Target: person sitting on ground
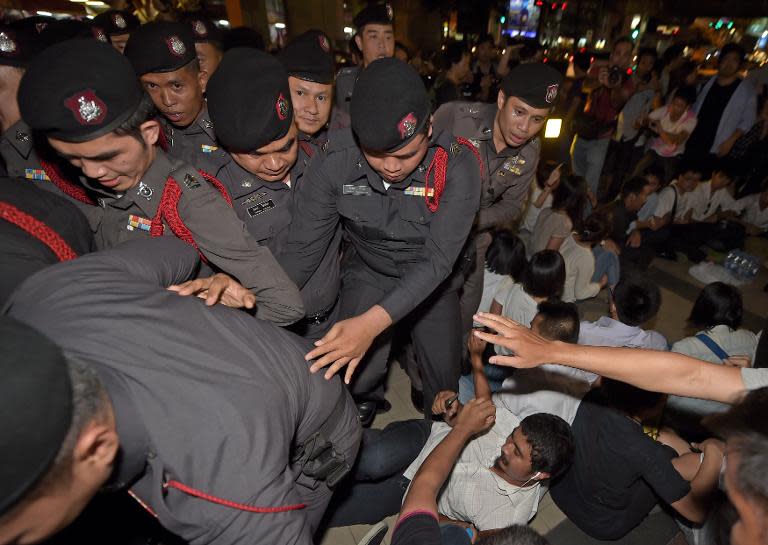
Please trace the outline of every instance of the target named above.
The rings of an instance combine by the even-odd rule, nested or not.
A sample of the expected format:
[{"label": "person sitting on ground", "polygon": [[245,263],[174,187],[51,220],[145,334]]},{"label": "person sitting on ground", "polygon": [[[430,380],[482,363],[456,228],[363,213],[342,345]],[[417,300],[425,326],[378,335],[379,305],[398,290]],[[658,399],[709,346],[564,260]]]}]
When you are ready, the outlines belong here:
[{"label": "person sitting on ground", "polygon": [[634,175],[640,175],[653,165],[659,164],[663,169],[664,173],[663,182],[668,183],[674,174],[676,165],[685,150],[685,142],[696,127],[697,119],[696,115],[691,108],[696,99],[696,90],[691,86],[684,86],[677,89],[670,103],[651,112],[643,122],[655,135],[650,141],[649,148],[634,170]]},{"label": "person sitting on ground", "polygon": [[643,234],[643,241],[645,246],[653,248],[656,255],[667,259],[676,260],[675,248],[672,244],[672,236],[677,230],[677,226],[688,222],[692,213],[688,203],[702,176],[701,167],[686,161],[678,169],[677,178],[659,192],[656,207],[651,217],[647,219],[647,226]]},{"label": "person sitting on ground", "polygon": [[609,306],[610,316],[604,316],[593,322],[585,321],[581,323],[579,339],[579,344],[596,346],[635,347],[666,351],[669,347],[666,338],[655,330],[644,330],[641,326],[654,318],[658,313],[661,303],[661,293],[657,284],[642,276],[630,275],[619,282],[612,294]]},{"label": "person sitting on ground", "polygon": [[626,233],[629,234],[636,229],[647,229],[652,227],[654,223],[651,221],[657,206],[659,198],[659,190],[663,187],[665,176],[663,168],[659,165],[650,165],[645,171],[641,172],[640,176],[645,178],[650,186],[650,192],[643,207],[637,212],[637,220],[631,223]]},{"label": "person sitting on ground", "polygon": [[768,186],[759,193],[748,195],[738,200],[735,206],[740,211],[740,215],[736,220],[744,226],[747,235],[754,236],[764,234],[768,231]]},{"label": "person sitting on ground", "polygon": [[[570,234],[563,242],[560,251],[565,263],[566,274],[562,300],[569,302],[593,298],[606,286],[613,288],[618,283],[620,276],[620,268],[618,260],[612,252],[602,252],[604,257],[598,265],[592,249],[607,237],[609,226],[608,220],[605,215],[598,212],[593,212],[584,221],[581,229]],[[604,259],[612,257],[615,259]]]},{"label": "person sitting on ground", "polygon": [[543,250],[559,250],[565,238],[575,229],[580,227],[587,201],[587,186],[585,181],[582,177],[573,175],[562,176],[557,187],[554,191],[551,208],[541,211],[534,227],[528,251],[531,255]]},{"label": "person sitting on ground", "polygon": [[553,193],[559,184],[562,167],[562,163],[558,164],[553,161],[541,161],[538,166],[535,179],[535,183],[531,184],[531,190],[528,197],[528,202],[524,217],[519,229],[518,234],[528,247],[528,245],[533,231],[540,213],[545,210],[552,207]]},{"label": "person sitting on ground", "polygon": [[565,265],[562,257],[556,250],[544,250],[533,255],[523,271],[521,279],[517,282],[510,278],[506,279],[496,292],[493,299],[490,312],[504,315],[528,327],[536,313],[539,303],[551,298],[558,299],[562,296],[565,277]]},{"label": "person sitting on ground", "polygon": [[691,522],[702,523],[707,515],[709,496],[716,490],[724,451],[723,443],[715,440],[705,441],[701,447],[703,455],[690,451],[679,455],[674,449],[656,441],[644,433],[643,424],[656,418],[663,403],[663,395],[642,390],[615,380],[605,379],[601,387],[587,394],[579,406],[573,425],[576,449],[573,465],[551,488],[551,495],[556,504],[574,524],[592,537],[603,540],[620,539],[641,523],[660,500]]},{"label": "person sitting on ground", "polygon": [[646,178],[640,177],[632,177],[623,184],[620,195],[613,201],[598,209],[609,217],[611,228],[609,232],[609,237],[602,246],[606,251],[610,251],[618,255],[623,269],[629,268],[629,266],[646,266],[651,260],[645,255],[648,251],[648,247],[642,245],[642,233],[637,229],[628,233],[629,226],[637,219],[637,214],[644,204],[652,190],[652,186]]},{"label": "person sitting on ground", "polygon": [[[741,329],[743,310],[742,296],[738,288],[717,281],[704,287],[697,298],[688,318],[688,323],[699,330],[695,335],[681,339],[672,345],[672,351],[716,364],[744,367],[751,367],[759,337],[747,329]],[[702,416],[716,412],[723,412],[728,408],[721,403],[686,397],[670,396],[665,415],[669,417],[672,426],[676,429],[684,427],[698,432],[698,424]]]},{"label": "person sitting on ground", "polygon": [[517,281],[522,278],[522,274],[527,264],[525,253],[525,246],[518,236],[509,230],[501,230],[494,233],[493,238],[486,254],[485,272],[483,278],[483,293],[478,312],[489,312],[495,294],[500,285],[508,278]]}]

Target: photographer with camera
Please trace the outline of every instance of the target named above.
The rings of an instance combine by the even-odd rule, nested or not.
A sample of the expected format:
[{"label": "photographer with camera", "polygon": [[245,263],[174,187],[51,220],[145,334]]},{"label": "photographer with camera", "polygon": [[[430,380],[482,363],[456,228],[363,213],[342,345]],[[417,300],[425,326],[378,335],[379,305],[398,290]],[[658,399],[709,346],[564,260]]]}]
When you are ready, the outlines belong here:
[{"label": "photographer with camera", "polygon": [[591,65],[583,89],[589,93],[584,109],[575,116],[574,123],[575,134],[571,148],[572,169],[574,174],[584,177],[587,181],[593,206],[610,139],[614,132],[619,114],[624,106],[635,90],[636,83],[627,73],[631,63],[634,44],[630,38],[622,37],[615,42],[608,60],[596,60]]}]

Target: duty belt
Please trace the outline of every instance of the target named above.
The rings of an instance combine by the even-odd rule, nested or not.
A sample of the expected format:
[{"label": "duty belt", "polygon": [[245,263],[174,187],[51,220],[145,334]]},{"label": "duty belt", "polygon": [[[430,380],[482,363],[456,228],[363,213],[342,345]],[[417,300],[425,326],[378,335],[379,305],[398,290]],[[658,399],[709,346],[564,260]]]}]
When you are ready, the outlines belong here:
[{"label": "duty belt", "polygon": [[297,323],[303,324],[312,325],[318,325],[326,322],[331,315],[338,300],[338,296],[331,305],[326,309],[311,315],[307,315],[301,320]]}]

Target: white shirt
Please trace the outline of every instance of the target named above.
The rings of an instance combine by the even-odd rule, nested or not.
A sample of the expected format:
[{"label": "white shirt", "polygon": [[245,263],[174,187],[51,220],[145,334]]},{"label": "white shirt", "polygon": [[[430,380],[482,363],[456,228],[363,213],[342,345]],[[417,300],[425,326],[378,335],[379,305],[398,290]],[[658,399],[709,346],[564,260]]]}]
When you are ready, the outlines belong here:
[{"label": "white shirt", "polygon": [[727,190],[727,188],[720,188],[713,193],[711,189],[711,180],[699,183],[696,189],[691,192],[689,198],[686,203],[687,209],[693,209],[692,220],[701,221],[719,210],[722,211],[737,211],[736,201]]},{"label": "white shirt", "polygon": [[525,216],[521,225],[521,229],[533,232],[536,222],[541,211],[551,207],[553,197],[551,193],[546,197],[541,207],[537,208],[534,203],[543,192],[536,182],[531,184],[531,191],[527,207]]},{"label": "white shirt", "polygon": [[484,271],[483,282],[483,290],[480,304],[478,308],[478,312],[489,312],[493,300],[499,288],[504,282],[506,280],[510,278],[508,275],[503,275],[491,272],[486,267]]},{"label": "white shirt", "polygon": [[768,230],[768,206],[762,210],[760,207],[760,193],[744,197],[736,201],[735,207],[742,213],[741,218],[744,222],[757,227],[763,231]]},{"label": "white shirt", "polygon": [[[515,524],[526,524],[536,514],[540,498],[547,488],[538,481],[524,488],[512,485],[490,470],[508,437],[520,423],[520,419],[497,402],[496,422],[488,432],[469,441],[459,457],[438,498],[438,511],[447,517],[471,523],[480,531],[503,528]],[[405,477],[412,480],[421,465],[434,448],[447,436],[451,429],[446,423],[437,422],[432,425],[431,434],[419,455],[404,473]]]},{"label": "white shirt", "polygon": [[[529,295],[524,290],[521,284],[515,282],[510,277],[500,285],[494,298],[499,303],[502,305],[502,315],[515,321],[526,327],[530,327],[532,321],[538,311],[538,303]],[[497,354],[504,355],[511,355],[511,350],[496,344],[495,349]]]},{"label": "white shirt", "polygon": [[[664,106],[655,110],[649,114],[649,119],[658,121],[661,129],[675,135],[686,131],[690,137],[697,124],[697,118],[692,109],[686,110],[677,121],[670,120],[669,111],[669,106]],[[682,155],[685,150],[685,141],[679,144],[673,144],[663,141],[662,138],[657,136],[651,140],[650,146],[660,157],[673,157]]]},{"label": "white shirt", "polygon": [[595,266],[594,256],[590,248],[581,245],[576,242],[572,234],[565,238],[559,250],[564,260],[566,273],[562,301],[569,302],[592,298],[598,294],[601,288],[599,283],[592,282]]},{"label": "white shirt", "polygon": [[677,188],[676,180],[659,192],[656,207],[652,216],[660,218],[671,212],[675,201],[675,192],[677,189],[677,206],[674,219],[682,219],[686,210],[687,202],[690,198],[690,192],[683,194]]}]

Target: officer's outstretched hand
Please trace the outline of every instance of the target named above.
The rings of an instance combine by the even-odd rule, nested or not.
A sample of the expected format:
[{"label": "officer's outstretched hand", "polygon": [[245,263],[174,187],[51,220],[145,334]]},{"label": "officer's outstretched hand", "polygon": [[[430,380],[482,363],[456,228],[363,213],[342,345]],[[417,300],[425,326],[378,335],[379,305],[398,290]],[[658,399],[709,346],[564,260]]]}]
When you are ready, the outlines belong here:
[{"label": "officer's outstretched hand", "polygon": [[233,278],[223,273],[218,273],[210,277],[191,280],[178,285],[170,285],[167,289],[183,296],[193,295],[205,300],[206,306],[212,306],[218,303],[234,308],[254,309],[256,302],[255,295]]},{"label": "officer's outstretched hand", "polygon": [[478,313],[473,319],[497,333],[495,334],[476,329],[472,330],[470,334],[474,335],[487,342],[507,348],[514,354],[510,356],[492,356],[489,361],[494,364],[505,366],[521,368],[531,368],[552,361],[552,347],[555,342],[547,340],[520,324],[503,316],[487,313]]},{"label": "officer's outstretched hand", "polygon": [[376,305],[359,316],[337,322],[322,339],[315,342],[316,347],[305,356],[306,361],[316,360],[309,369],[313,373],[330,365],[324,375],[325,379],[331,379],[342,367],[347,366],[344,378],[344,383],[349,384],[353,373],[375,338],[392,323],[391,317],[381,306]]}]

